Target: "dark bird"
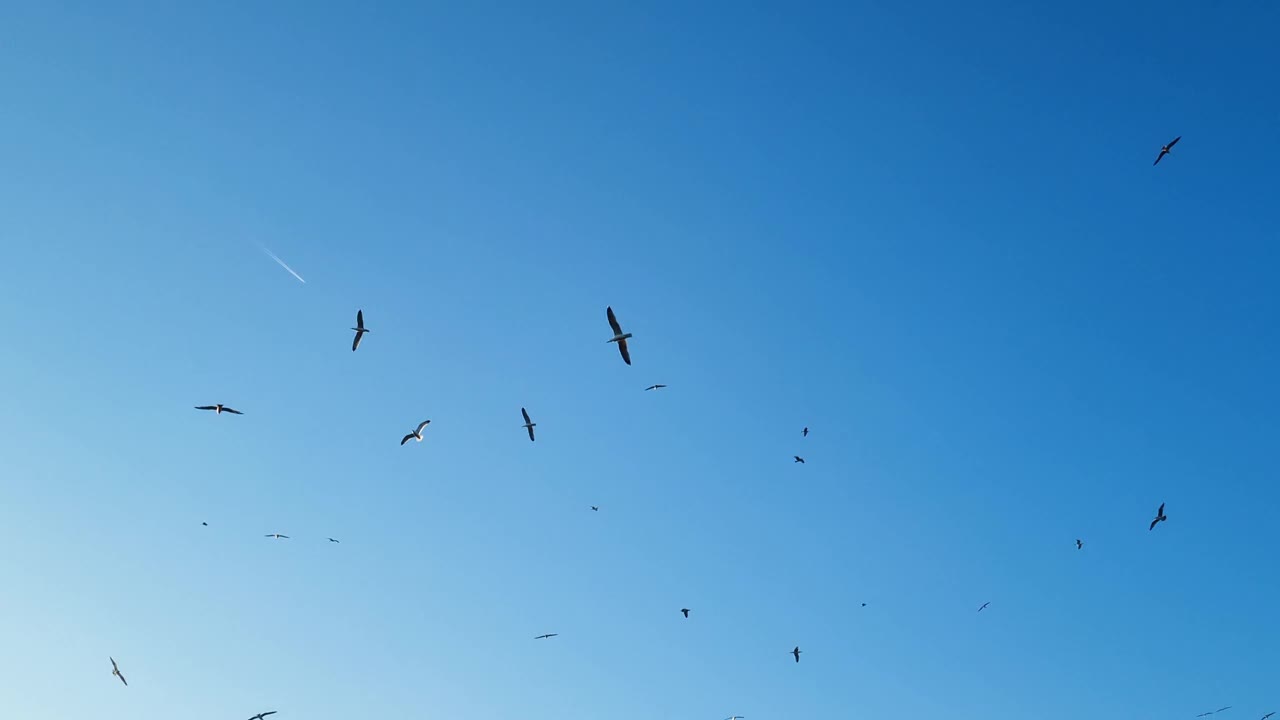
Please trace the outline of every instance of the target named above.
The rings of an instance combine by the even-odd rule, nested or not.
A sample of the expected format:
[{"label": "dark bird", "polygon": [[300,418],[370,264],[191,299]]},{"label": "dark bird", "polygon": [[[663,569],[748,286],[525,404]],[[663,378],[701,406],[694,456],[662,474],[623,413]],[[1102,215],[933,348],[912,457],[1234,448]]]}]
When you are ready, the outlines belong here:
[{"label": "dark bird", "polygon": [[1156,517],[1152,521],[1148,529],[1152,531],[1157,524],[1168,519],[1164,511],[1165,503],[1162,503],[1159,507]]},{"label": "dark bird", "polygon": [[796,646],[791,653],[795,658],[795,662],[798,663],[800,660],[800,656],[801,652],[802,652],[798,646]]},{"label": "dark bird", "polygon": [[1267,720],[1276,714],[1275,712],[1269,712],[1260,719],[1261,720]]},{"label": "dark bird", "polygon": [[861,607],[866,607],[867,605],[867,603],[863,602],[862,604],[861,602]]},{"label": "dark bird", "polygon": [[363,335],[370,331],[364,326],[362,310],[358,310],[357,317],[357,327],[349,328],[357,333],[353,339],[352,350],[354,353],[361,342]]},{"label": "dark bird", "polygon": [[196,406],[195,409],[204,410],[210,410],[215,412],[215,414],[220,414],[224,412],[232,414],[241,415],[244,413],[238,411],[220,404],[208,406]]},{"label": "dark bird", "polygon": [[598,513],[599,507],[599,506],[590,506],[590,509],[593,511],[597,511]]},{"label": "dark bird", "polygon": [[277,539],[289,539],[289,536],[276,533],[268,534],[264,535],[264,537],[272,538]]},{"label": "dark bird", "polygon": [[328,537],[328,541],[332,543],[340,543],[340,541],[336,539],[330,537],[329,539]]},{"label": "dark bird", "polygon": [[797,455],[798,456],[793,456],[794,458],[794,462],[793,464],[797,463],[804,464],[805,460],[801,457]]},{"label": "dark bird", "polygon": [[689,618],[690,609],[686,608],[682,608],[681,611],[685,618]]},{"label": "dark bird", "polygon": [[989,606],[991,604],[989,601],[985,603],[979,608],[978,607],[978,612],[980,612]]},{"label": "dark bird", "polygon": [[1171,149],[1181,138],[1178,136],[1167,144],[1162,147],[1158,156],[1153,165],[1157,165],[1165,155],[1170,154]]},{"label": "dark bird", "polygon": [[277,713],[277,711],[266,711],[268,712],[263,712],[249,718],[248,720],[263,720],[267,716],[272,715]]},{"label": "dark bird", "polygon": [[206,522],[202,522],[202,526],[208,526],[208,523]]},{"label": "dark bird", "polygon": [[1083,545],[1082,540],[1078,539],[1076,539],[1075,544],[1076,542],[1077,549],[1082,549]]},{"label": "dark bird", "polygon": [[809,433],[809,428],[805,426],[802,430],[802,437],[806,437]]},{"label": "dark bird", "polygon": [[735,716],[737,715],[724,719],[725,720],[744,720],[745,716]]},{"label": "dark bird", "polygon": [[113,667],[112,674],[120,679],[122,683],[126,686],[128,685],[127,681],[124,676],[119,669],[116,662],[113,658],[109,657]]},{"label": "dark bird", "polygon": [[622,358],[627,365],[631,365],[631,361],[628,346],[626,341],[634,335],[623,332],[610,305],[607,309],[607,318],[614,334],[614,336],[606,342],[616,342]]},{"label": "dark bird", "polygon": [[401,445],[402,446],[407,443],[410,439],[416,439],[417,442],[421,442],[423,439],[422,433],[425,427],[430,424],[431,420],[423,420],[414,431],[402,438]]},{"label": "dark bird", "polygon": [[536,637],[533,639],[545,639],[557,636],[559,633],[551,633],[549,634],[544,634]]},{"label": "dark bird", "polygon": [[523,418],[525,422],[523,426],[527,431],[531,442],[536,440],[535,439],[534,427],[537,425],[531,421],[530,417],[525,408],[522,407],[521,410]]},{"label": "dark bird", "polygon": [[645,389],[647,391],[661,389],[668,387],[664,384],[655,384],[650,386]]}]

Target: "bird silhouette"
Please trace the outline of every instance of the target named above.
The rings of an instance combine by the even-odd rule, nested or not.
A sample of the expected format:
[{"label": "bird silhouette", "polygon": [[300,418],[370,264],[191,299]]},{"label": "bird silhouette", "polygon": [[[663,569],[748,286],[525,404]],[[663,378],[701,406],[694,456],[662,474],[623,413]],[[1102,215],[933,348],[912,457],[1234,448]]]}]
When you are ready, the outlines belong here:
[{"label": "bird silhouette", "polygon": [[1083,544],[1081,540],[1080,539],[1076,539],[1075,544],[1076,542],[1077,549],[1082,549]]},{"label": "bird silhouette", "polygon": [[1164,511],[1165,503],[1162,503],[1159,507],[1155,518],[1150,522],[1149,530],[1153,530],[1158,523],[1165,521],[1168,519]]},{"label": "bird silhouette", "polygon": [[424,420],[419,424],[415,430],[403,437],[400,445],[402,446],[407,443],[410,439],[413,439],[420,443],[423,439],[423,430],[430,424],[431,420]]},{"label": "bird silhouette", "polygon": [[627,343],[627,339],[631,338],[632,334],[623,332],[610,305],[607,309],[607,318],[614,335],[608,342],[615,342],[624,361],[627,365],[631,365],[631,360]]},{"label": "bird silhouette", "polygon": [[809,433],[809,428],[805,426],[802,430],[802,437],[806,437]]},{"label": "bird silhouette", "polygon": [[523,426],[527,431],[531,442],[535,441],[534,427],[536,427],[536,423],[532,422],[526,409],[522,407],[521,410],[524,421],[525,421]]},{"label": "bird silhouette", "polygon": [[118,677],[125,686],[129,686],[124,676],[119,669],[117,664],[113,658],[109,657],[113,667],[112,674]]},{"label": "bird silhouette", "polygon": [[545,639],[557,636],[559,633],[548,633],[550,634],[545,634],[537,636],[533,639]]},{"label": "bird silhouette", "polygon": [[353,340],[352,351],[355,352],[362,340],[363,335],[369,331],[364,325],[362,310],[358,310],[357,317],[357,326],[350,329],[356,332],[356,334]]},{"label": "bird silhouette", "polygon": [[682,608],[681,611],[682,612],[684,617],[687,618],[689,617],[690,609],[686,608]]},{"label": "bird silhouette", "polygon": [[1164,156],[1170,154],[1171,149],[1181,138],[1178,136],[1167,144],[1162,147],[1158,156],[1153,165],[1157,165]]},{"label": "bird silhouette", "polygon": [[800,659],[801,649],[797,646],[790,652],[795,658],[795,663],[799,663]]},{"label": "bird silhouette", "polygon": [[251,717],[247,720],[264,720],[265,717],[271,715],[276,714],[277,711],[269,711],[263,712]]},{"label": "bird silhouette", "polygon": [[225,406],[220,403],[215,405],[205,406],[196,406],[195,409],[213,411],[217,414],[228,413],[237,415],[241,415],[244,413]]},{"label": "bird silhouette", "polygon": [[978,612],[980,612],[989,606],[991,603],[988,601],[978,608]]},{"label": "bird silhouette", "polygon": [[794,463],[805,464],[805,460],[801,457],[797,455],[792,457],[794,457]]}]

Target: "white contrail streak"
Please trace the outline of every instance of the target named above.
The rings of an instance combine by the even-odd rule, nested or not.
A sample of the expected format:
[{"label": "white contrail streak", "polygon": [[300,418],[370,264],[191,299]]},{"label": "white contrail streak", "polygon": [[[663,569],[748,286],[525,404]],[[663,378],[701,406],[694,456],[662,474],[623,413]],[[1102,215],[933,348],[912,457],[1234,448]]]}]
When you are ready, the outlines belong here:
[{"label": "white contrail streak", "polygon": [[296,272],[286,264],[286,263],[265,247],[261,248],[266,254],[297,279],[301,282],[305,284],[306,281]]}]

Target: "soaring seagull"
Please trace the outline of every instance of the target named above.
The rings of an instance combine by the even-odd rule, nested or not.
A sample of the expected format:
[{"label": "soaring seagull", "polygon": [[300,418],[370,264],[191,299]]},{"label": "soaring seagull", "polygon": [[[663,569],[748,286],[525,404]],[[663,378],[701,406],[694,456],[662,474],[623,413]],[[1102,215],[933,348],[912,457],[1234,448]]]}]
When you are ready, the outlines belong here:
[{"label": "soaring seagull", "polygon": [[662,389],[668,386],[664,384],[655,384],[650,386],[645,389],[646,391]]},{"label": "soaring seagull", "polygon": [[1261,720],[1267,720],[1276,714],[1274,711],[1268,713],[1261,718]]},{"label": "soaring seagull", "polygon": [[109,657],[113,667],[112,674],[120,679],[122,683],[126,686],[128,685],[127,681],[124,676],[120,671],[118,667],[116,662],[113,658]]},{"label": "soaring seagull", "polygon": [[1159,507],[1156,517],[1151,522],[1148,530],[1153,530],[1157,524],[1168,519],[1164,511],[1165,503],[1162,503]]},{"label": "soaring seagull", "polygon": [[631,361],[626,340],[634,335],[623,332],[610,305],[607,309],[607,315],[608,321],[613,331],[614,335],[608,342],[616,342],[622,358],[627,365],[631,365]]},{"label": "soaring seagull", "polygon": [[248,720],[263,720],[267,716],[272,715],[277,713],[277,711],[269,711],[265,712],[261,712],[256,715],[249,718]]},{"label": "soaring seagull", "polygon": [[1162,147],[1158,156],[1153,165],[1157,165],[1165,155],[1170,154],[1171,149],[1181,138],[1178,136],[1167,144]]},{"label": "soaring seagull", "polygon": [[425,427],[430,424],[431,420],[423,420],[414,431],[404,437],[400,443],[402,446],[411,439],[415,439],[420,443],[423,439],[422,432]]},{"label": "soaring seagull", "polygon": [[329,539],[328,537],[328,541],[332,543],[340,543],[340,541],[336,539],[330,537]]},{"label": "soaring seagull", "polygon": [[794,458],[794,462],[793,464],[797,463],[804,464],[805,460],[801,457],[797,455],[798,456],[793,456]]},{"label": "soaring seagull", "polygon": [[531,421],[530,417],[525,408],[521,407],[521,411],[525,422],[523,426],[527,431],[531,442],[535,440],[534,427],[537,425]]},{"label": "soaring seagull", "polygon": [[690,609],[686,608],[682,608],[681,611],[686,619],[689,617]]},{"label": "soaring seagull", "polygon": [[276,533],[268,534],[264,535],[264,537],[272,538],[277,539],[289,539],[289,536]]},{"label": "soaring seagull", "polygon": [[592,505],[594,506],[590,506],[590,509],[593,511],[597,511],[598,513],[599,507],[600,506],[596,506]]},{"label": "soaring seagull", "polygon": [[214,411],[216,415],[224,412],[237,415],[241,415],[244,413],[225,406],[220,403],[219,404],[207,406],[195,406],[195,409],[202,410],[207,410]]},{"label": "soaring seagull", "polygon": [[533,639],[545,639],[557,636],[559,633],[551,633],[549,634],[544,634],[536,637]]},{"label": "soaring seagull", "polygon": [[795,658],[795,663],[799,663],[800,659],[801,649],[797,646],[790,652]]},{"label": "soaring seagull", "polygon": [[735,716],[737,715],[724,719],[725,720],[744,720],[745,716]]},{"label": "soaring seagull", "polygon": [[978,612],[980,612],[989,606],[991,604],[989,601],[985,603],[979,608],[978,607]]},{"label": "soaring seagull", "polygon": [[357,349],[364,334],[370,331],[364,327],[362,310],[358,310],[357,317],[357,326],[350,329],[356,332],[356,334],[353,340],[352,349],[353,353]]},{"label": "soaring seagull", "polygon": [[806,437],[809,433],[809,429],[807,426],[802,429],[802,437]]},{"label": "soaring seagull", "polygon": [[1082,549],[1083,545],[1082,541],[1080,539],[1076,539],[1075,544],[1076,542],[1077,549]]}]

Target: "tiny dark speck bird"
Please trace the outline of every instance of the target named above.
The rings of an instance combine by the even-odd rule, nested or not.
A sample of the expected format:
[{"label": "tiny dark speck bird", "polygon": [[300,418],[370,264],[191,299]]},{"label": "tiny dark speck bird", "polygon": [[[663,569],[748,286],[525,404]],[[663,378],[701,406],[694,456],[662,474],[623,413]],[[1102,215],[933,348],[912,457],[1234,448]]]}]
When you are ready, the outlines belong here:
[{"label": "tiny dark speck bird", "polygon": [[796,664],[800,662],[800,656],[801,652],[802,652],[798,646],[796,646],[791,653],[794,656]]},{"label": "tiny dark speck bird", "polygon": [[590,510],[598,512],[599,510],[599,506],[593,506],[595,505],[591,506],[590,505]]},{"label": "tiny dark speck bird", "polygon": [[1165,513],[1165,503],[1162,503],[1159,507],[1155,518],[1150,522],[1149,530],[1153,530],[1158,523],[1165,521],[1168,519]]},{"label": "tiny dark speck bird", "polygon": [[794,457],[794,463],[805,464],[805,460],[801,457],[797,455],[792,457]]},{"label": "tiny dark speck bird", "polygon": [[687,618],[689,617],[690,609],[686,608],[682,608],[681,611],[684,617]]},{"label": "tiny dark speck bird", "polygon": [[806,437],[809,433],[809,428],[805,426],[802,430],[802,437]]},{"label": "tiny dark speck bird", "polygon": [[1078,539],[1075,541],[1077,549],[1082,549],[1083,545],[1082,540]]}]

